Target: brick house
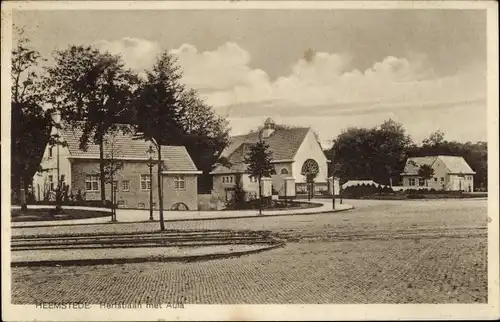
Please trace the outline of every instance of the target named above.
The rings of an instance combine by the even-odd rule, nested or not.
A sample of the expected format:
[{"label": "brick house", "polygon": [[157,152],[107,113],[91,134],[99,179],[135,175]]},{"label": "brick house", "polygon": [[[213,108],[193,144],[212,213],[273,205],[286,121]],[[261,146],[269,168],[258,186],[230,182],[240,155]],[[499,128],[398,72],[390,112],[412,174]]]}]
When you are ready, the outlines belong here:
[{"label": "brick house", "polygon": [[211,173],[213,177],[213,193],[228,199],[238,180],[241,180],[243,188],[249,197],[257,197],[259,188],[257,180],[250,178],[246,171],[247,166],[244,162],[244,158],[248,153],[251,145],[257,143],[260,137],[268,144],[276,174],[263,180],[263,195],[268,196],[273,191],[280,196],[294,197],[298,194],[307,194],[307,184],[306,177],[303,173],[305,168],[312,167],[318,171],[314,184],[314,193],[320,193],[329,189],[327,169],[327,159],[316,136],[311,128],[293,128],[287,129],[277,128],[272,120],[269,118],[265,121],[263,129],[259,132],[253,132],[243,135],[231,137],[229,146],[220,155],[228,159],[231,167],[217,166]]},{"label": "brick house", "polygon": [[[64,129],[57,130],[62,140],[67,146],[47,146],[41,162],[41,168],[45,170],[34,175],[33,186],[35,198],[39,200],[56,189],[57,185],[57,171],[59,167],[60,181],[69,186],[71,193],[76,196],[80,193],[87,200],[100,200],[99,151],[99,145],[90,144],[85,152],[79,148],[79,139],[82,133],[78,130]],[[148,141],[135,139],[129,127],[127,131],[120,131],[113,135],[107,135],[104,147],[104,158],[108,160],[113,159],[121,162],[122,168],[115,173],[114,184],[116,188],[116,200],[120,208],[142,208],[149,209],[150,190],[153,189],[153,206],[156,210],[158,204],[157,181],[157,166],[153,166],[152,179],[149,172],[147,151],[152,143]],[[163,188],[164,209],[174,209],[197,210],[197,176],[202,173],[197,169],[185,147],[181,146],[162,146],[162,160],[164,165],[161,173]],[[111,198],[111,184],[107,183],[106,188],[106,200]]]},{"label": "brick house", "polygon": [[[474,191],[473,181],[473,177],[475,173],[463,158],[459,156],[451,156],[440,155],[436,156],[416,157],[411,157],[407,159],[403,173],[401,173],[403,186],[407,187],[424,188],[440,190],[457,191]],[[418,176],[418,171],[421,165],[429,165],[434,171],[434,175],[431,179],[427,180]]]}]

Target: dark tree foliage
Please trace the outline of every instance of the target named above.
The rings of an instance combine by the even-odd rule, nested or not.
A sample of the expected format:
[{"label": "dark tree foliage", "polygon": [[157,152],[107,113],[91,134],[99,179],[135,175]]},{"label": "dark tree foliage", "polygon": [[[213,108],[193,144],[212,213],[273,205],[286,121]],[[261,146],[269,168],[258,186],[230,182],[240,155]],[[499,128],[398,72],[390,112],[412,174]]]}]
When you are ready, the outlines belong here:
[{"label": "dark tree foliage", "polygon": [[80,148],[86,150],[90,142],[99,145],[100,154],[101,200],[105,201],[105,186],[104,155],[103,148],[106,134],[121,129],[120,124],[130,122],[131,116],[129,106],[138,83],[138,78],[136,74],[124,68],[124,64],[121,57],[104,52],[90,46],[77,46],[73,45],[64,50],[56,51],[54,55],[55,65],[46,69],[48,74],[45,83],[47,90],[50,94],[51,102],[55,109],[59,110],[64,123],[74,128],[79,128],[83,131],[80,140]]},{"label": "dark tree foliage", "polygon": [[45,147],[49,142],[52,123],[50,116],[43,108],[44,98],[39,75],[36,71],[43,60],[38,52],[32,48],[22,29],[16,29],[17,38],[12,53],[12,61],[11,78],[12,82],[11,121],[11,184],[15,198],[12,202],[20,202],[23,208],[27,208],[25,194],[20,194],[22,188],[26,193],[34,175],[38,170]]},{"label": "dark tree foliage", "polygon": [[[371,179],[383,184],[391,184],[393,179],[398,176],[404,167],[404,163],[406,158],[406,150],[411,143],[411,141],[401,124],[389,120],[377,127],[369,129],[363,128],[349,128],[341,133],[334,141],[333,147],[335,156],[335,163],[339,163],[342,170],[342,175],[344,180],[355,179]],[[326,151],[327,158],[331,158],[332,151]]]},{"label": "dark tree foliage", "polygon": [[434,175],[434,170],[431,166],[424,164],[419,167],[418,174],[419,177],[427,180],[431,179]]}]

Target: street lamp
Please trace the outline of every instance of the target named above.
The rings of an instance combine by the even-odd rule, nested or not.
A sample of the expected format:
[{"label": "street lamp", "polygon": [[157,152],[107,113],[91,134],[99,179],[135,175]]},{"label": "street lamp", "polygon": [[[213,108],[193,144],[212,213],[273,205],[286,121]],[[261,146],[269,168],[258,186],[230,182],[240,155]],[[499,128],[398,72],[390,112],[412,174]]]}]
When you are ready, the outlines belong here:
[{"label": "street lamp", "polygon": [[152,221],[153,219],[153,206],[152,177],[152,169],[157,162],[153,160],[154,152],[154,151],[151,144],[146,152],[149,158],[148,159],[148,164],[147,164],[149,168],[150,190],[150,215],[149,220]]},{"label": "street lamp", "polygon": [[331,159],[332,177],[332,206],[334,210],[335,208],[335,165],[334,161],[335,153],[334,146],[332,146],[331,153]]}]

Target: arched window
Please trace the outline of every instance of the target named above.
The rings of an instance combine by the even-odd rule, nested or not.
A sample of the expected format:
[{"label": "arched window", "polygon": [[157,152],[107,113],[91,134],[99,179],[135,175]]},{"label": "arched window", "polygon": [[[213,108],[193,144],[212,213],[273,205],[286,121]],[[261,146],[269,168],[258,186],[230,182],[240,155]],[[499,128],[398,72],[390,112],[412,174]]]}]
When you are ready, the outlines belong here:
[{"label": "arched window", "polygon": [[304,163],[301,170],[301,174],[306,175],[315,175],[319,173],[319,166],[317,162],[313,159],[307,159]]},{"label": "arched window", "polygon": [[289,174],[289,172],[287,168],[282,168],[280,173],[282,174],[280,175],[285,175]]}]

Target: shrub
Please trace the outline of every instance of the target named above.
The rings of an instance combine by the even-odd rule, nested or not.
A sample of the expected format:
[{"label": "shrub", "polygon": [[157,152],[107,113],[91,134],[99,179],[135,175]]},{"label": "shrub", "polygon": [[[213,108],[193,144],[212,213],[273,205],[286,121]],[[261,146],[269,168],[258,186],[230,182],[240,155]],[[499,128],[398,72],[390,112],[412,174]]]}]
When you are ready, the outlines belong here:
[{"label": "shrub", "polygon": [[237,210],[238,209],[244,209],[245,205],[245,199],[246,193],[242,186],[241,182],[238,182],[235,187],[233,193],[232,198],[227,201],[226,202],[226,208],[231,209]]}]

